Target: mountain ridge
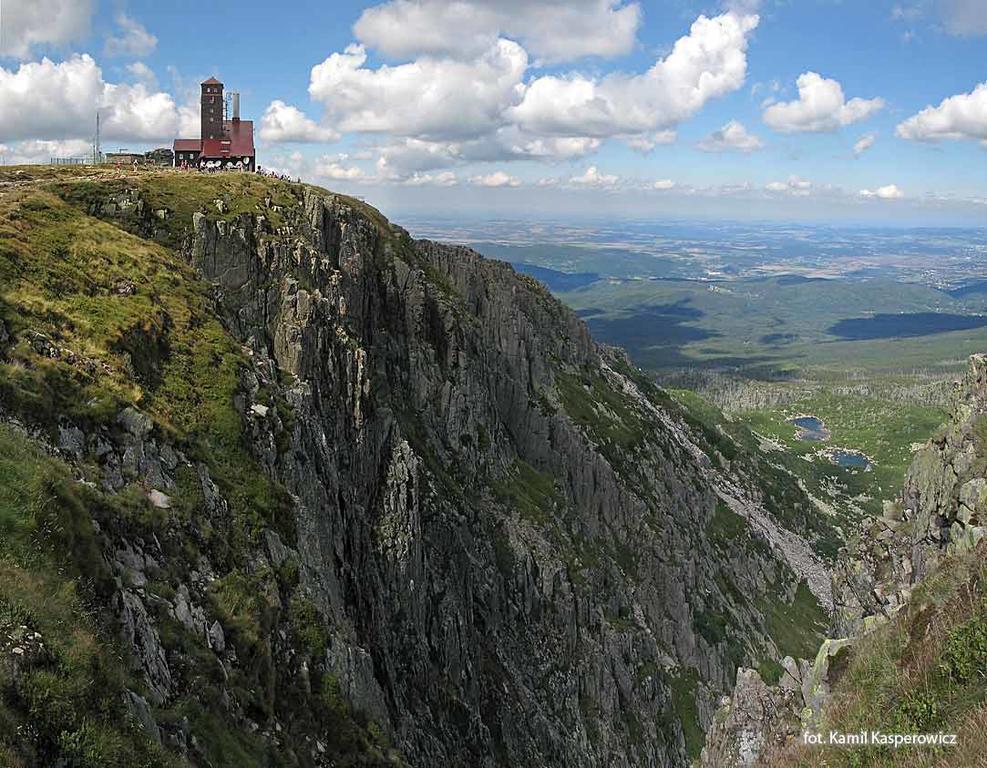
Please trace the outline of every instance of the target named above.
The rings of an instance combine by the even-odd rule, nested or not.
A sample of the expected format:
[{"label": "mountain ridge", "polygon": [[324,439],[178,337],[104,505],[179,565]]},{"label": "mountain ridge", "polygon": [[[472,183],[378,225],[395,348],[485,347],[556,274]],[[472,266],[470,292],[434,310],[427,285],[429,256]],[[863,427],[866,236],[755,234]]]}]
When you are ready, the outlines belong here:
[{"label": "mountain ridge", "polygon": [[[2,405],[6,418],[27,425],[8,438],[50,455],[70,492],[84,479],[92,496],[72,517],[90,542],[89,561],[56,547],[50,557],[101,577],[90,597],[97,634],[116,631],[129,662],[116,698],[148,737],[148,753],[182,764],[219,764],[235,753],[244,764],[650,765],[687,763],[698,751],[718,700],[742,663],[777,668],[779,658],[815,644],[828,620],[803,578],[828,602],[818,569],[827,567],[817,551],[830,532],[792,478],[773,471],[744,441],[671,399],[614,350],[594,345],[584,324],[535,281],[463,248],[413,240],[367,205],[315,188],[255,177],[5,169],[0,177],[2,274],[12,288],[2,295]],[[29,711],[25,689],[50,661],[42,653],[36,665],[9,674],[5,712],[12,723]],[[7,752],[25,765],[76,748],[39,737],[4,737]],[[111,766],[127,739],[103,730],[88,753]],[[77,701],[67,694],[62,732],[81,733]],[[19,511],[34,538],[38,515]],[[22,571],[31,544],[10,559]]]}]

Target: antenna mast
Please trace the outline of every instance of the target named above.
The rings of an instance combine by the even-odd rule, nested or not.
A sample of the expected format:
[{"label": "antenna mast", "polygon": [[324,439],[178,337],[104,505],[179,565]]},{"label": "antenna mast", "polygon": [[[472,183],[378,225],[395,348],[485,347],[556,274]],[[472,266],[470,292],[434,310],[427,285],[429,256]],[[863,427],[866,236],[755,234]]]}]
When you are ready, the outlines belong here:
[{"label": "antenna mast", "polygon": [[98,110],[96,113],[96,129],[94,145],[93,160],[94,165],[99,164],[101,160],[100,129],[100,114]]}]

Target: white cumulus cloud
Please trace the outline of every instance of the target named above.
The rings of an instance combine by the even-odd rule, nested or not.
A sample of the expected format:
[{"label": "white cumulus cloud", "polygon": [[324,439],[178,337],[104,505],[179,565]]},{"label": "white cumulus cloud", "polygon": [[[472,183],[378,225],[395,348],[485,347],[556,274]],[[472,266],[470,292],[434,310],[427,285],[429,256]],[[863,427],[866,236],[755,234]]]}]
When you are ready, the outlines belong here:
[{"label": "white cumulus cloud", "polygon": [[536,78],[525,87],[522,101],[508,112],[509,117],[524,129],[535,134],[570,136],[609,136],[648,134],[669,129],[698,112],[708,101],[737,90],[744,82],[747,70],[746,51],[750,35],[758,23],[758,17],[727,13],[714,18],[698,17],[688,34],[677,41],[670,53],[642,74],[630,75],[616,72],[597,80],[580,74],[563,76],[549,75]]},{"label": "white cumulus cloud", "polygon": [[935,107],[929,106],[897,126],[896,135],[902,138],[921,141],[956,140],[964,139],[987,140],[987,81],[976,86],[971,92],[948,97]]},{"label": "white cumulus cloud", "polygon": [[731,120],[721,128],[715,131],[698,142],[697,146],[701,151],[710,152],[737,151],[748,153],[763,149],[764,143],[759,137],[748,132],[744,125],[735,120]]},{"label": "white cumulus cloud", "polygon": [[603,188],[615,186],[619,181],[619,177],[616,175],[601,173],[596,166],[589,166],[583,174],[577,175],[570,178],[570,183],[580,186],[589,187],[598,187]]},{"label": "white cumulus cloud", "polygon": [[496,171],[490,174],[474,176],[469,180],[472,185],[491,188],[510,187],[517,187],[521,185],[521,181],[517,178],[503,171]]},{"label": "white cumulus cloud", "polygon": [[342,53],[334,53],[312,70],[309,91],[312,98],[323,103],[329,118],[343,131],[384,132],[399,136],[439,139],[465,138],[489,131],[500,124],[503,111],[515,98],[528,63],[527,53],[518,44],[508,40],[500,40],[482,56],[470,61],[424,58],[396,66],[366,67],[367,53],[363,46],[351,45]]},{"label": "white cumulus cloud", "polygon": [[774,130],[782,132],[830,132],[872,116],[885,105],[882,98],[865,99],[857,97],[846,100],[841,84],[836,80],[823,77],[817,73],[809,71],[799,76],[797,80],[799,98],[794,101],[770,104],[763,112],[764,122]]},{"label": "white cumulus cloud", "polygon": [[[572,13],[597,19],[586,29],[605,30],[604,20],[637,18],[638,6],[625,0],[551,0],[533,4],[520,0],[393,0],[365,11],[354,29],[360,42],[329,56],[311,70],[309,94],[324,109],[320,121],[313,121],[279,103],[268,110],[285,118],[263,134],[271,141],[287,141],[289,136],[319,136],[319,130],[380,135],[378,176],[396,179],[472,163],[497,163],[521,159],[554,161],[580,158],[596,152],[607,139],[620,140],[641,153],[675,140],[675,126],[700,110],[708,101],[741,88],[747,73],[746,48],[759,17],[728,12],[712,18],[700,16],[665,56],[641,74],[615,72],[601,77],[576,73],[529,76],[531,61],[523,43],[542,59],[560,53],[547,47],[579,32],[566,21]],[[395,58],[412,57],[408,62],[372,64],[368,48]],[[449,34],[435,32],[453,22],[435,17],[438,9],[463,22]],[[584,41],[582,47],[570,47],[569,55],[583,55],[593,47]],[[536,34],[539,22],[553,33]],[[516,26],[527,31],[504,38]]]},{"label": "white cumulus cloud", "polygon": [[670,190],[676,188],[676,182],[670,179],[664,179],[655,181],[652,185],[652,188],[656,190]]},{"label": "white cumulus cloud", "polygon": [[873,199],[892,200],[904,198],[904,192],[894,184],[889,184],[873,190],[867,189],[860,189],[859,196],[863,198]]},{"label": "white cumulus cloud", "polygon": [[20,65],[17,70],[0,69],[0,135],[6,140],[29,139],[56,140],[88,137],[92,134],[96,111],[101,111],[103,138],[125,141],[146,141],[172,139],[179,125],[179,112],[172,97],[166,93],[154,90],[145,83],[115,84],[106,82],[99,67],[89,55],[77,55],[57,64],[46,58]]},{"label": "white cumulus cloud", "polygon": [[262,140],[274,142],[333,142],[340,138],[339,134],[329,127],[320,125],[304,115],[299,109],[280,100],[275,100],[268,107],[262,117],[258,134]]},{"label": "white cumulus cloud", "polygon": [[853,152],[855,156],[859,157],[868,150],[875,144],[877,133],[869,133],[860,137],[853,147]]},{"label": "white cumulus cloud", "polygon": [[542,61],[563,62],[587,56],[611,57],[627,53],[633,49],[642,14],[638,3],[618,0],[467,0],[392,0],[365,10],[354,26],[354,32],[360,42],[392,58],[412,58],[426,56],[468,59],[480,56],[492,47],[499,37],[507,37],[518,41]]},{"label": "white cumulus cloud", "polygon": [[125,14],[119,14],[116,20],[119,30],[118,34],[112,35],[107,38],[105,46],[105,52],[107,56],[117,56],[137,58],[142,58],[151,54],[157,46],[158,41],[156,36],[152,34],[139,22]]},{"label": "white cumulus cloud", "polygon": [[88,33],[94,9],[94,0],[3,0],[0,24],[0,56],[9,56],[20,59],[27,59],[34,49],[43,46],[62,46],[82,38]]}]

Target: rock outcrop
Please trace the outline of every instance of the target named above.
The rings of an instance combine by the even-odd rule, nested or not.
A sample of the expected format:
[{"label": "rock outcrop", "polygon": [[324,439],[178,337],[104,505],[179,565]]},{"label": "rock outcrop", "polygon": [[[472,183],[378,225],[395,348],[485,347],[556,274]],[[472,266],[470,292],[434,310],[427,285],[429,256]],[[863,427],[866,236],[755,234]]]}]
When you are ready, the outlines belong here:
[{"label": "rock outcrop", "polygon": [[[766,685],[757,670],[740,668],[732,694],[722,702],[707,737],[707,743],[702,753],[700,765],[704,768],[749,768],[756,765],[765,748],[773,742],[782,743],[797,731],[799,721],[795,715],[802,703],[797,682],[787,670],[781,684],[774,686]],[[797,668],[793,666],[792,672],[797,674]],[[786,658],[786,665],[792,661]]]}]

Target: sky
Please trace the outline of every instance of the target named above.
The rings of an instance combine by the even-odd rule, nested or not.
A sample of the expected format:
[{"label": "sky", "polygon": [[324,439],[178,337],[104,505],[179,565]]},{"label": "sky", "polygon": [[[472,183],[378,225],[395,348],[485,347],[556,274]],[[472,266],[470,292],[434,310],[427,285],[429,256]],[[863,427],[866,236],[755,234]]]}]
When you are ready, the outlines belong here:
[{"label": "sky", "polygon": [[148,149],[198,134],[198,83],[212,75],[242,94],[242,117],[255,119],[259,165],[369,200],[390,214],[764,219],[934,226],[987,226],[987,0],[426,0],[261,2],[213,0],[0,0],[0,163],[16,164],[91,153],[95,113],[101,113],[103,149]]}]

